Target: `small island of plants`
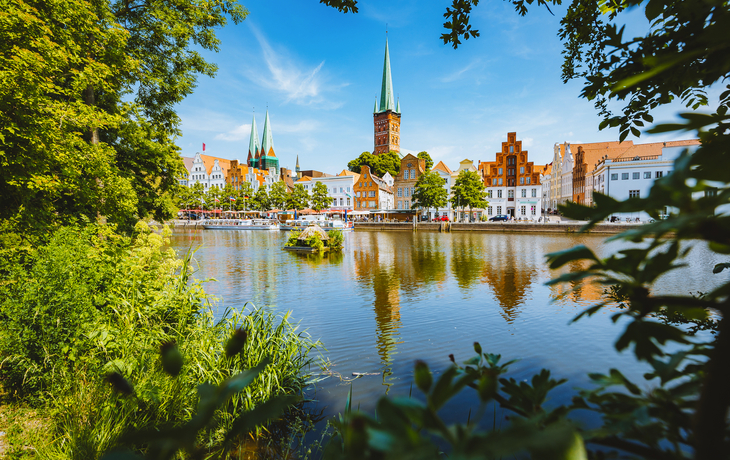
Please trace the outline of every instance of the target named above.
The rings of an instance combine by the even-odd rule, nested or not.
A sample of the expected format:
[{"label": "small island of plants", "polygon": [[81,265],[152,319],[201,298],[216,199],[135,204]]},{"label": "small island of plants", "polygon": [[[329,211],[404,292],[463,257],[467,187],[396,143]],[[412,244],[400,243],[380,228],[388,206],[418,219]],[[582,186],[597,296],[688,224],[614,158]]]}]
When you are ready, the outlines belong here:
[{"label": "small island of plants", "polygon": [[300,232],[293,230],[289,233],[289,237],[283,249],[296,252],[317,253],[322,253],[328,251],[338,251],[342,250],[344,237],[342,231],[335,229],[327,233],[322,228],[315,224]]}]

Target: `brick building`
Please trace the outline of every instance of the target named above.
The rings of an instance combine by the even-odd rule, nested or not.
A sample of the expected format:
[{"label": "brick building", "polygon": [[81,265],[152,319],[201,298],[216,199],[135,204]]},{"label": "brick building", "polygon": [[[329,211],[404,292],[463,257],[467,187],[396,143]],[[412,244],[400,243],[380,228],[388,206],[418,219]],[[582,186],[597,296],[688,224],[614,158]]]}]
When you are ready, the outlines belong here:
[{"label": "brick building", "polygon": [[540,180],[541,173],[544,169],[544,165],[535,165],[529,160],[528,151],[522,149],[522,142],[517,140],[515,132],[510,132],[507,142],[503,142],[501,151],[496,153],[496,161],[486,162],[480,162],[478,167],[487,189],[487,199],[489,203],[487,211],[488,216],[507,215],[519,219],[538,220],[541,216],[542,186]]},{"label": "brick building", "polygon": [[376,155],[391,151],[400,152],[400,129],[401,115],[399,100],[396,107],[394,96],[390,66],[388,43],[386,38],[385,56],[380,100],[380,104],[376,101],[373,114],[374,118],[374,149],[373,154]]}]

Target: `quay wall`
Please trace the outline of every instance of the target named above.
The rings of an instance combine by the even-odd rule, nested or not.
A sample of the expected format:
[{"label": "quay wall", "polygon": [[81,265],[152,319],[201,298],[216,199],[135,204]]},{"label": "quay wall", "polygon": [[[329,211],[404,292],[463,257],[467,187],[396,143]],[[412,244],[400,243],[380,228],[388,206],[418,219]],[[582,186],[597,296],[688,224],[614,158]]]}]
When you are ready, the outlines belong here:
[{"label": "quay wall", "polygon": [[[541,224],[495,222],[491,223],[449,223],[449,230],[443,231],[462,232],[489,232],[512,233],[577,233],[583,225],[582,223],[555,223]],[[355,230],[372,231],[414,231],[414,223],[391,222],[355,222]],[[618,234],[628,229],[632,225],[608,224],[599,224],[588,232],[594,234]],[[442,231],[444,224],[440,223],[425,222],[416,224],[416,231]]]}]

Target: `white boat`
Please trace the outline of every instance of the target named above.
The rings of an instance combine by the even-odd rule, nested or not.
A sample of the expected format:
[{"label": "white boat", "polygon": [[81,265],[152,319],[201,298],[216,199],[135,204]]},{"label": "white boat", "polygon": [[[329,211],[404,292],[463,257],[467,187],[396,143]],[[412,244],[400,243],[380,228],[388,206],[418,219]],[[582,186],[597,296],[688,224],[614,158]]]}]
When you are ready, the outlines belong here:
[{"label": "white boat", "polygon": [[333,220],[327,220],[319,216],[308,216],[298,219],[287,220],[284,224],[280,225],[280,229],[285,231],[296,230],[300,231],[305,229],[309,226],[315,224],[319,226],[325,231],[330,231],[336,229],[344,232],[347,231],[352,231],[354,227],[352,222],[345,222],[339,219]]},{"label": "white boat", "polygon": [[213,230],[255,230],[278,231],[280,226],[276,220],[264,219],[210,219],[203,221],[202,226],[204,229]]}]

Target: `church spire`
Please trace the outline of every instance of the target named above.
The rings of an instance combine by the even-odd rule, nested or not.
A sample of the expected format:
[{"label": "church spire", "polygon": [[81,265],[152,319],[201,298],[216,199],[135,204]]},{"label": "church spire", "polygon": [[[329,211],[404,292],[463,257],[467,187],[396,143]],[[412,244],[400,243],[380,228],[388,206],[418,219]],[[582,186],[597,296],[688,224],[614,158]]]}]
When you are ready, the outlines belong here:
[{"label": "church spire", "polygon": [[396,109],[396,113],[401,113],[399,98],[398,100]]},{"label": "church spire", "polygon": [[250,139],[248,155],[249,166],[253,166],[251,163],[252,159],[256,159],[259,155],[260,145],[257,129],[255,118],[255,114],[252,121]]},{"label": "church spire", "polygon": [[271,131],[268,111],[267,109],[266,115],[265,122],[263,130],[263,136],[261,150],[261,156],[271,157],[275,157],[274,151],[273,138]]},{"label": "church spire", "polygon": [[390,65],[388,42],[386,37],[386,42],[384,64],[380,103],[379,112],[384,112],[388,110],[395,111],[395,105]]}]

